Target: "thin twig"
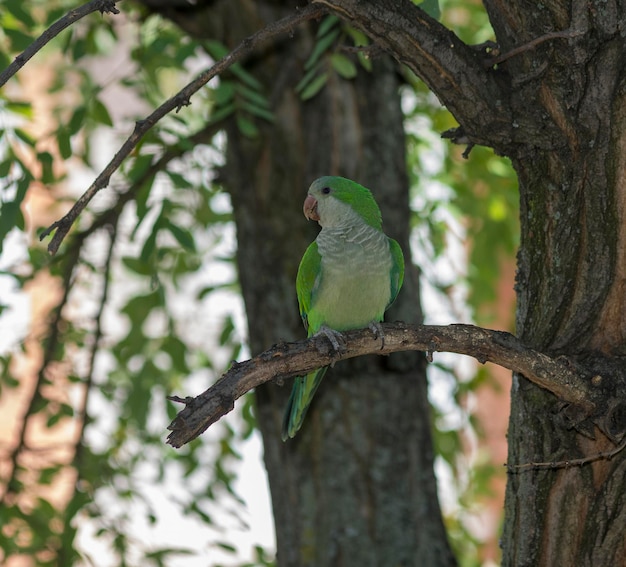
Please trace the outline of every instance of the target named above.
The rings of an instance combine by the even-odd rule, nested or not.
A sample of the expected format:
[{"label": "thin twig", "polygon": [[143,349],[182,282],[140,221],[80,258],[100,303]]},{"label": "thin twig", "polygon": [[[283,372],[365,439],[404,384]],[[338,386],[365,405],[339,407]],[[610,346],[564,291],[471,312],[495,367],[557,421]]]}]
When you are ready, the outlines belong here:
[{"label": "thin twig", "polygon": [[169,426],[168,443],[178,448],[201,434],[213,423],[232,410],[237,399],[250,390],[266,382],[303,375],[317,368],[329,365],[340,359],[350,358],[367,354],[389,354],[394,352],[414,350],[431,353],[439,351],[453,352],[472,356],[482,363],[489,361],[521,374],[536,384],[554,393],[560,399],[580,407],[583,414],[589,415],[594,411],[592,375],[562,357],[555,358],[527,347],[511,334],[468,325],[432,326],[431,325],[383,324],[384,346],[374,339],[369,329],[343,332],[346,341],[345,349],[338,353],[329,349],[326,338],[317,336],[301,341],[276,345],[247,361],[235,364],[211,387],[195,398],[169,398],[186,406]]},{"label": "thin twig", "polygon": [[341,46],[341,50],[347,53],[352,53],[361,54],[367,59],[372,59],[381,55],[384,54],[384,51],[380,45],[376,44],[370,44],[366,45],[356,46],[351,46],[347,45]]},{"label": "thin twig", "polygon": [[492,67],[522,53],[523,53],[532,49],[543,42],[555,39],[565,39],[577,37],[585,34],[585,32],[578,30],[566,30],[562,31],[557,31],[548,33],[512,49],[509,51],[496,57],[485,60],[485,67]]},{"label": "thin twig", "polygon": [[171,98],[166,101],[146,118],[137,122],[133,131],[109,163],[80,198],[76,202],[67,214],[47,228],[40,236],[40,241],[54,231],[56,231],[47,249],[50,253],[55,254],[64,238],[77,218],[96,194],[108,185],[111,176],[131,153],[145,134],[160,120],[173,110],[177,111],[190,104],[190,98],[213,78],[252,53],[264,41],[292,30],[301,23],[322,15],[326,10],[320,6],[309,5],[301,10],[267,26],[245,39],[232,51],[210,68],[203,72]]},{"label": "thin twig", "polygon": [[621,444],[611,450],[597,453],[588,457],[566,460],[547,462],[532,462],[516,465],[505,464],[508,473],[514,474],[534,470],[559,469],[580,466],[601,460],[609,460],[626,448],[626,439],[624,439]]},{"label": "thin twig", "polygon": [[71,10],[64,16],[54,23],[47,29],[20,54],[14,60],[0,75],[0,88],[14,75],[39,51],[50,41],[65,29],[84,17],[96,11],[100,11],[102,14],[106,13],[119,14],[119,10],[114,5],[121,0],[93,0],[78,8]]},{"label": "thin twig", "polygon": [[[174,144],[165,148],[159,157],[148,167],[140,175],[126,191],[120,194],[115,204],[98,215],[89,226],[76,235],[77,239],[72,245],[82,245],[82,241],[94,232],[108,225],[117,222],[117,218],[128,203],[134,200],[141,189],[149,179],[165,169],[168,164],[188,151],[179,144]],[[210,141],[223,125],[219,122],[215,122],[207,125],[200,130],[189,136],[186,140],[193,147]]]},{"label": "thin twig", "polygon": [[[85,433],[89,420],[88,410],[90,397],[93,393],[93,382],[95,370],[96,357],[99,351],[103,332],[103,314],[109,298],[111,276],[119,217],[118,214],[108,226],[110,230],[109,239],[109,245],[102,275],[103,283],[102,293],[100,298],[98,310],[94,317],[95,325],[93,336],[93,342],[90,348],[88,366],[83,385],[84,389],[80,406],[76,416],[78,421],[78,433],[73,447],[74,453],[70,466],[74,469],[76,477],[71,485],[74,491],[74,497],[79,489],[82,478],[85,461]],[[66,507],[63,514],[63,522],[62,539],[68,539],[67,535],[71,532],[76,509],[72,515]],[[68,563],[59,554],[58,558],[60,565]],[[64,549],[61,545],[58,551],[61,555]]]}]

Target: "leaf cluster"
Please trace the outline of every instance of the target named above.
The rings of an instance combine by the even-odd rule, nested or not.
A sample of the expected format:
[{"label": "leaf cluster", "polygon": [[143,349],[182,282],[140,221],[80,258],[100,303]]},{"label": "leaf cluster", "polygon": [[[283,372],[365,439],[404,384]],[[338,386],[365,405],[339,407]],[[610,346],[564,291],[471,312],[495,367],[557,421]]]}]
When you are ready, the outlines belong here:
[{"label": "leaf cluster", "polygon": [[[70,565],[82,560],[98,561],[76,543],[81,526],[91,525],[95,539],[105,542],[121,564],[164,565],[174,556],[192,551],[160,541],[153,546],[133,536],[139,515],[155,527],[162,513],[152,501],[146,487],[152,485],[171,491],[171,475],[179,475],[188,487],[183,497],[170,494],[180,515],[212,526],[216,542],[222,541],[219,527],[226,507],[245,525],[245,508],[234,487],[240,442],[251,435],[255,421],[250,401],[237,425],[226,427],[214,438],[175,455],[163,444],[161,424],[174,417],[176,409],[163,401],[168,392],[181,390],[184,377],[208,380],[239,354],[243,343],[241,320],[233,308],[224,309],[201,329],[189,329],[180,310],[182,299],[192,297],[199,309],[211,302],[237,304],[230,205],[210,174],[220,163],[219,116],[206,126],[206,115],[214,110],[219,85],[194,107],[195,113],[182,113],[165,121],[160,131],[145,138],[115,179],[108,203],[96,203],[58,255],[51,259],[35,239],[4,272],[20,287],[36,286],[45,277],[59,293],[42,337],[29,337],[1,356],[0,393],[3,399],[30,395],[25,412],[12,423],[12,439],[0,448],[4,471],[0,483],[0,557],[31,556],[41,565]],[[101,153],[110,149],[102,143],[102,135],[117,137],[113,129],[136,116],[188,76],[186,68],[195,57],[205,57],[200,46],[159,17],[129,14],[122,23],[93,18],[57,37],[46,57],[55,64],[48,91],[54,106],[47,118],[46,135],[32,136],[30,126],[37,108],[25,89],[21,99],[1,92],[3,128],[0,132],[0,166],[1,188],[0,243],[15,247],[14,235],[31,236],[36,228],[24,212],[25,199],[38,187],[63,202],[60,186],[71,191],[69,168],[93,171],[99,167]],[[102,64],[114,45],[132,34],[139,40],[126,67],[95,75],[90,68]],[[45,13],[42,28],[60,13],[13,2],[4,16],[25,24]],[[20,361],[36,349],[43,353],[31,395],[24,391],[27,378],[20,373]],[[254,113],[271,120],[265,101],[237,84],[237,92],[256,104]],[[3,43],[5,61],[21,46],[17,40]],[[111,108],[111,100],[134,99],[136,108]],[[25,433],[36,431],[51,442],[32,441]],[[261,547],[255,551],[259,564],[269,564]],[[110,87],[122,88],[122,97],[111,99]]]},{"label": "leaf cluster", "polygon": [[[372,65],[364,48],[369,44],[367,37],[360,31],[344,23],[337,16],[329,15],[322,20],[317,32],[315,44],[304,66],[305,73],[296,86],[296,92],[300,93],[301,100],[309,100],[319,93],[331,78],[338,77],[348,80],[352,79],[357,75],[358,69],[355,59],[361,67],[367,71],[371,71]],[[346,43],[349,40],[352,45],[350,50]],[[356,55],[351,57],[351,53]]]}]

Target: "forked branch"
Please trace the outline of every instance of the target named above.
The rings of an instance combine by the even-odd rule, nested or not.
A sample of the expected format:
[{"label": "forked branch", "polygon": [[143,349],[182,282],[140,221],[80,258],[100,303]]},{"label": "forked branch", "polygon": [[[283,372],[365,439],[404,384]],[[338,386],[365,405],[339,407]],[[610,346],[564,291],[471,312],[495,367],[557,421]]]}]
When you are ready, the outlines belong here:
[{"label": "forked branch", "polygon": [[316,4],[321,4],[365,33],[378,45],[423,80],[453,115],[465,131],[469,143],[503,147],[510,142],[510,132],[512,117],[508,104],[509,95],[497,80],[494,73],[484,68],[481,54],[463,41],[448,28],[434,19],[412,2],[364,2],[357,0],[311,0]]},{"label": "forked branch", "polygon": [[40,240],[55,231],[47,250],[52,254],[56,253],[60,245],[78,217],[97,193],[108,185],[111,176],[132,152],[146,133],[166,115],[190,104],[191,97],[216,76],[222,73],[235,63],[240,61],[251,54],[264,42],[279,35],[292,31],[301,23],[318,17],[325,13],[325,7],[310,5],[301,10],[267,26],[244,40],[231,52],[211,67],[200,74],[176,94],[165,102],[144,119],[137,122],[133,131],[109,163],[72,207],[65,216],[55,222],[40,235]]},{"label": "forked branch", "polygon": [[410,325],[403,323],[383,324],[384,346],[366,329],[345,332],[346,348],[340,353],[333,352],[325,336],[318,336],[296,342],[277,344],[253,358],[241,363],[236,363],[211,387],[195,398],[169,397],[173,401],[185,403],[185,407],[169,426],[168,443],[175,447],[180,447],[203,433],[208,427],[234,408],[235,401],[244,394],[263,383],[302,375],[314,369],[332,364],[338,360],[369,354],[389,354],[394,352],[414,350],[428,352],[452,352],[472,356],[482,363],[491,362],[521,374],[538,385],[554,393],[559,399],[577,406],[588,415],[594,411],[592,374],[584,370],[562,357],[555,358],[527,347],[511,334],[463,324],[444,326]]},{"label": "forked branch", "polygon": [[14,75],[39,51],[56,36],[68,27],[84,17],[99,10],[102,14],[106,13],[119,14],[119,10],[114,5],[122,0],[91,0],[91,1],[75,9],[71,10],[61,18],[55,22],[47,29],[20,54],[14,60],[9,66],[0,73],[0,88]]}]

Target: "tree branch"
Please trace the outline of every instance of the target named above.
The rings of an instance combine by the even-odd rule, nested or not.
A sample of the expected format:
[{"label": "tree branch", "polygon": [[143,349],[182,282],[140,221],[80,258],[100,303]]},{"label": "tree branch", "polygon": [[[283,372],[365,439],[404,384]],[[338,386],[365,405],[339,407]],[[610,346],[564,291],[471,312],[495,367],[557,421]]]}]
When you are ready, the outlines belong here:
[{"label": "tree branch", "polygon": [[[180,157],[189,150],[178,143],[165,148],[161,155],[135,179],[133,183],[125,192],[120,194],[115,204],[98,215],[90,225],[76,235],[76,240],[73,245],[82,246],[82,241],[96,231],[106,226],[117,222],[117,219],[126,205],[136,199],[137,195],[147,181],[158,173],[165,170],[166,166],[173,160]],[[185,140],[193,146],[208,143],[224,125],[220,122],[214,122],[206,125]]]},{"label": "tree branch", "polygon": [[312,0],[318,4],[322,4],[360,29],[423,80],[457,119],[472,143],[492,146],[496,144],[503,146],[510,144],[510,132],[512,119],[508,103],[508,96],[496,80],[497,74],[484,68],[482,54],[464,43],[451,31],[409,1],[395,2],[362,2],[358,0]]},{"label": "tree branch", "polygon": [[394,352],[414,350],[430,353],[444,351],[472,356],[482,363],[491,362],[521,374],[536,384],[552,392],[561,400],[580,407],[584,415],[590,415],[595,408],[593,375],[563,357],[555,358],[527,347],[511,334],[467,325],[434,326],[395,323],[383,325],[384,345],[374,338],[369,329],[345,331],[346,349],[339,354],[333,351],[325,337],[319,336],[295,342],[277,344],[255,357],[242,363],[236,363],[211,387],[195,398],[169,397],[170,400],[184,403],[185,407],[168,427],[170,432],[167,442],[177,448],[200,435],[212,424],[234,408],[235,401],[245,393],[266,382],[303,375],[315,369],[332,364],[338,360],[369,354],[389,354]]},{"label": "tree branch", "polygon": [[131,153],[145,134],[160,120],[173,110],[177,111],[190,104],[190,98],[213,78],[223,72],[235,63],[250,55],[260,44],[278,35],[291,31],[302,22],[321,16],[326,11],[322,6],[309,5],[301,10],[267,26],[244,40],[231,52],[211,67],[200,74],[176,94],[161,105],[146,118],[137,122],[133,131],[109,163],[80,198],[76,202],[67,214],[47,228],[40,236],[40,240],[56,231],[47,249],[50,253],[55,254],[63,240],[80,214],[97,193],[108,185],[111,176]]},{"label": "tree branch", "polygon": [[609,460],[626,448],[626,440],[625,440],[611,450],[596,453],[586,457],[548,462],[530,462],[517,465],[505,464],[507,468],[507,473],[512,474],[518,474],[523,472],[541,470],[553,470],[578,466],[578,467],[601,460]]},{"label": "tree branch", "polygon": [[504,62],[513,57],[526,52],[547,41],[557,39],[569,39],[584,35],[585,31],[579,30],[567,29],[548,33],[516,47],[502,54],[489,58],[485,59],[484,64],[487,67],[493,67]]},{"label": "tree branch", "polygon": [[107,13],[119,14],[119,10],[114,5],[121,0],[93,0],[78,8],[71,10],[64,16],[58,20],[47,29],[20,54],[14,60],[0,75],[0,88],[14,75],[39,51],[50,41],[62,31],[77,21],[90,14],[99,10],[102,14]]}]

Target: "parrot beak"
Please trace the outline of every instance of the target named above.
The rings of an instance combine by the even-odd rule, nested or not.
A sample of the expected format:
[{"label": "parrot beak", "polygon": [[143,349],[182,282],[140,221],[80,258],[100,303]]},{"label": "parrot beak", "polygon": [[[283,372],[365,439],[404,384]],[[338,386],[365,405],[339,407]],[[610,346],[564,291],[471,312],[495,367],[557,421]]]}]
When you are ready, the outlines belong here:
[{"label": "parrot beak", "polygon": [[313,196],[309,194],[306,198],[304,202],[303,209],[304,214],[307,219],[315,221],[319,221],[320,219],[317,208],[317,200]]}]

